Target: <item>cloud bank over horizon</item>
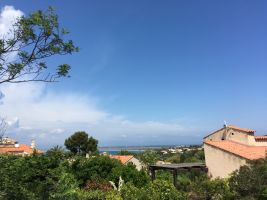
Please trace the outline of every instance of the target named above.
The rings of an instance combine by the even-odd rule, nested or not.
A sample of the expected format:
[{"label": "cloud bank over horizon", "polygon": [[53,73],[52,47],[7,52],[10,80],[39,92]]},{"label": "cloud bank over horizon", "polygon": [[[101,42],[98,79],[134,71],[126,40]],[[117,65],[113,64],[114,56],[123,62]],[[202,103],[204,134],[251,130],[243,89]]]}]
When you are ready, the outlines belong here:
[{"label": "cloud bank over horizon", "polygon": [[[0,116],[6,118],[8,126],[6,136],[12,137],[22,143],[29,143],[31,139],[36,139],[40,147],[45,148],[57,145],[63,145],[65,139],[76,131],[85,131],[99,140],[100,145],[141,145],[164,144],[175,144],[188,143],[192,137],[199,137],[193,135],[194,130],[181,124],[177,121],[164,122],[156,121],[148,121],[138,122],[130,120],[122,115],[114,114],[100,108],[99,102],[96,97],[76,92],[69,91],[55,92],[51,89],[47,89],[47,84],[43,83],[23,83],[19,84],[4,84],[0,85]],[[23,15],[22,11],[18,10],[11,6],[6,6],[1,10],[0,19],[0,34],[8,33],[12,25],[17,18]]]},{"label": "cloud bank over horizon", "polygon": [[182,140],[175,141],[174,139],[190,137],[191,130],[183,126],[178,121],[168,122],[151,121],[137,122],[129,120],[122,116],[116,115],[100,109],[95,98],[87,95],[72,92],[56,93],[47,89],[44,83],[24,83],[20,84],[8,84],[1,86],[1,90],[5,96],[2,100],[2,104],[0,107],[1,115],[6,118],[8,125],[8,130],[6,135],[10,137],[15,137],[18,141],[27,142],[34,138],[43,147],[50,147],[56,145],[62,145],[67,137],[76,131],[84,130],[99,140],[100,145],[140,145],[163,144],[176,144],[187,142]]}]

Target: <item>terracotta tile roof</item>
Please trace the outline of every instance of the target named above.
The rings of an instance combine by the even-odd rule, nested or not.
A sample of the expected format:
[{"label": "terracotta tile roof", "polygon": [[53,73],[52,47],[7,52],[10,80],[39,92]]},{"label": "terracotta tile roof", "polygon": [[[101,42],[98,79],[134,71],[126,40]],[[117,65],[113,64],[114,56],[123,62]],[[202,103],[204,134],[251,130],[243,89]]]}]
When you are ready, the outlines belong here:
[{"label": "terracotta tile roof", "polygon": [[[7,147],[0,147],[0,153],[22,153],[31,154],[33,153],[33,149],[28,145],[24,144],[20,144],[19,147],[12,146],[10,147],[11,146]],[[39,150],[36,151],[39,153],[41,153],[41,151]]]},{"label": "terracotta tile roof", "polygon": [[245,132],[252,133],[256,132],[257,131],[247,128],[243,128],[233,125],[229,125],[226,127],[233,129]]},{"label": "terracotta tile roof", "polygon": [[267,146],[249,146],[237,143],[232,141],[226,140],[224,141],[205,141],[204,143],[217,148],[231,153],[249,160],[253,160],[263,158],[265,158],[267,149]]},{"label": "terracotta tile roof", "polygon": [[129,155],[111,155],[110,157],[114,159],[116,159],[120,161],[121,161],[122,164],[126,164],[129,160],[133,158],[135,156]]},{"label": "terracotta tile roof", "polygon": [[263,136],[254,136],[254,137],[256,141],[259,140],[257,141],[262,140],[267,140],[267,135]]}]

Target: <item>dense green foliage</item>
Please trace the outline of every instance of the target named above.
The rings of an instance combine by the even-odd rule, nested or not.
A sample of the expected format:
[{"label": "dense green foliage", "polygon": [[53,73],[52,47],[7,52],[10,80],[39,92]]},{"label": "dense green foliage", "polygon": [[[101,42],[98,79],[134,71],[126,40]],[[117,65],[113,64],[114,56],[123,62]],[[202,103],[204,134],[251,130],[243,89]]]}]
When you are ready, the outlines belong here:
[{"label": "dense green foliage", "polygon": [[267,199],[267,157],[266,159],[262,159],[253,161],[250,162],[250,165],[242,166],[238,171],[234,172],[230,179],[229,180],[229,185],[231,189],[235,196],[235,199]]},{"label": "dense green foliage", "polygon": [[[37,200],[41,199],[58,200],[66,199],[77,200],[180,200],[223,200],[246,199],[266,199],[267,195],[267,159],[254,161],[248,166],[243,166],[228,179],[216,179],[212,180],[204,173],[197,170],[193,170],[189,172],[179,172],[177,179],[177,188],[173,187],[171,173],[164,171],[158,171],[156,180],[151,182],[148,172],[143,170],[137,171],[133,164],[123,165],[117,160],[109,158],[108,156],[92,156],[88,158],[84,156],[71,154],[60,147],[55,147],[42,154],[36,154],[24,157],[11,155],[0,155],[0,200]],[[119,180],[121,176],[123,182],[122,187],[119,187]],[[117,189],[113,188],[109,181],[114,182]],[[149,152],[150,155],[156,152]]]},{"label": "dense green foliage", "polygon": [[[194,146],[189,150],[186,148],[179,152],[174,153],[170,152],[166,149],[151,150],[147,150],[139,154],[136,154],[136,158],[137,156],[142,162],[145,166],[151,165],[156,163],[156,161],[163,161],[169,163],[175,163],[194,162],[205,162],[204,151],[203,149],[199,150],[200,146]],[[123,155],[129,155],[130,152],[124,151],[122,151],[118,154]],[[166,153],[162,153],[162,151],[168,152]]]},{"label": "dense green foliage", "polygon": [[160,156],[158,152],[154,150],[146,150],[146,151],[139,155],[139,157],[142,163],[147,166],[153,164],[155,164],[158,159],[159,161],[160,157]]},{"label": "dense green foliage", "polygon": [[140,189],[136,188],[134,185],[130,184],[125,184],[123,188],[122,187],[121,196],[126,200],[174,200],[187,199],[185,194],[184,195],[175,188],[172,183],[162,180],[157,180],[152,183],[151,183]]},{"label": "dense green foliage", "polygon": [[[149,178],[147,174],[143,171],[137,171],[134,166],[130,165],[125,166],[118,161],[105,156],[99,156],[88,158],[77,156],[70,156],[57,147],[50,150],[45,155],[34,155],[25,157],[8,155],[1,155],[0,158],[0,199],[22,199],[79,199],[83,196],[98,195],[96,191],[87,191],[86,184],[91,182],[89,181],[97,181],[101,183],[108,183],[108,181],[113,181],[117,183],[120,176],[122,177],[124,181],[132,184],[137,187],[148,184]],[[112,188],[110,195],[116,195]],[[91,199],[88,197],[82,197],[85,199]]]},{"label": "dense green foliage", "polygon": [[[60,28],[58,21],[58,17],[52,8],[49,8],[47,12],[40,11],[34,12],[28,16],[23,16],[17,20],[10,32],[5,35],[2,35],[0,41],[0,83],[10,82],[13,83],[32,81],[45,81],[50,82],[62,77],[68,76],[70,68],[69,64],[60,64],[56,67],[48,67],[46,62],[47,58],[59,55],[71,54],[78,51],[78,48],[74,45],[72,40],[64,40],[64,37],[69,33],[64,28]],[[11,55],[17,55],[17,59],[10,59]]]},{"label": "dense green foliage", "polygon": [[98,141],[92,137],[89,137],[87,133],[83,131],[78,131],[80,132],[75,132],[73,135],[66,139],[64,145],[65,143],[66,148],[75,154],[85,155],[87,153],[93,153],[97,151],[97,147]]}]

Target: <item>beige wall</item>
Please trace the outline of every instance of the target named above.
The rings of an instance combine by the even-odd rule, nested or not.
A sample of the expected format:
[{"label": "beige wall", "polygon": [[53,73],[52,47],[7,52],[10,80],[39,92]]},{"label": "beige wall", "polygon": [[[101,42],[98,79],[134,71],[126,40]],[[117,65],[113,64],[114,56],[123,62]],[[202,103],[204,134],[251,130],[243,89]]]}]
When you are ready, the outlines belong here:
[{"label": "beige wall", "polygon": [[256,144],[254,137],[254,135],[253,133],[249,133],[235,130],[233,129],[228,128],[226,129],[224,128],[220,130],[207,137],[204,139],[205,141],[209,140],[216,141],[221,141],[224,136],[225,141],[226,140],[229,140],[243,144],[248,145],[258,146],[257,145],[258,141]]},{"label": "beige wall", "polygon": [[257,141],[259,142],[255,142],[255,146],[267,146],[267,141]]},{"label": "beige wall", "polygon": [[203,140],[205,141],[209,140],[216,141],[220,141],[222,139],[223,135],[223,134],[225,131],[225,129],[222,129],[218,131],[209,136],[208,136]]},{"label": "beige wall", "polygon": [[225,178],[229,176],[232,172],[240,168],[240,166],[244,165],[246,164],[246,160],[244,159],[227,152],[221,150],[206,144],[204,144],[205,160],[207,168],[208,166],[208,171],[209,175],[213,178],[219,177],[221,178]]},{"label": "beige wall", "polygon": [[133,158],[129,160],[126,164],[130,162],[134,164],[136,167],[136,169],[140,171],[142,168],[143,167],[140,161],[134,157]]},{"label": "beige wall", "polygon": [[251,134],[249,133],[239,131],[231,129],[228,129],[227,132],[227,138],[225,139],[237,142],[242,144],[249,145],[250,145],[250,143],[255,141],[254,138],[253,136],[253,139],[254,141],[251,141],[252,137],[251,139]]}]

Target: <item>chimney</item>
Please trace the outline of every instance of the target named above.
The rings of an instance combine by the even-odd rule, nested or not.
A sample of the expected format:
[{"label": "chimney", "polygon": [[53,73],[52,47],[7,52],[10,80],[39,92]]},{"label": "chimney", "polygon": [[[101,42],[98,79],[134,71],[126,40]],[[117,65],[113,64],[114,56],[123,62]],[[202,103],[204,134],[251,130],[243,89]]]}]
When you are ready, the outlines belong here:
[{"label": "chimney", "polygon": [[31,148],[34,149],[36,148],[35,140],[33,138],[31,141]]}]

